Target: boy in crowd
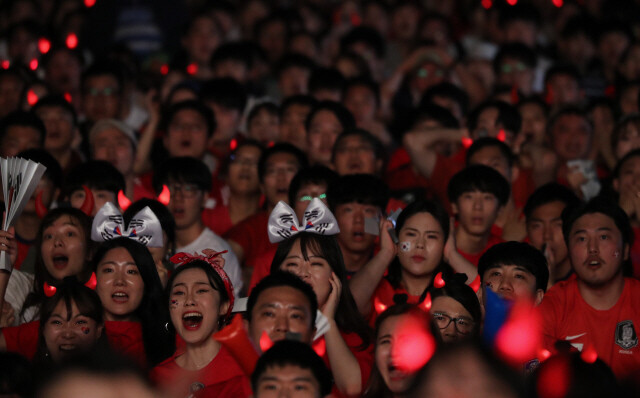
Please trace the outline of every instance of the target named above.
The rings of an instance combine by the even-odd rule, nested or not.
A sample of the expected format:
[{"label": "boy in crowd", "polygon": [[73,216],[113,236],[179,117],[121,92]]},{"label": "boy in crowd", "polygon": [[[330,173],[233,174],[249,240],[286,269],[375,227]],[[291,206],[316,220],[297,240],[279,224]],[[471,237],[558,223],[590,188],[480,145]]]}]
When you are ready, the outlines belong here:
[{"label": "boy in crowd", "polygon": [[478,270],[483,286],[490,289],[504,299],[511,300],[529,299],[533,301],[536,306],[542,302],[548,284],[549,272],[545,258],[540,251],[526,243],[511,241],[496,244],[487,250],[480,258],[478,265]]},{"label": "boy in crowd", "polygon": [[289,196],[288,203],[294,210],[300,222],[303,218],[305,209],[309,204],[312,199],[318,197],[328,206],[327,192],[329,187],[339,178],[336,172],[324,166],[314,165],[300,170],[291,181],[289,189]]},{"label": "boy in crowd", "polygon": [[529,243],[544,254],[550,269],[549,280],[549,287],[555,283],[567,279],[572,273],[571,264],[566,244],[562,234],[562,213],[566,208],[573,209],[581,202],[569,188],[556,183],[549,183],[537,189],[529,198],[523,210],[526,221],[526,228]]},{"label": "boy in crowd", "polygon": [[365,218],[375,219],[375,226],[379,224],[379,217],[384,214],[389,197],[389,190],[381,179],[369,174],[353,174],[340,177],[330,185],[327,195],[331,209],[338,223],[340,230],[337,238],[348,274],[352,274],[356,272],[370,260],[374,252],[376,235],[365,232]]},{"label": "boy in crowd", "polygon": [[283,340],[276,343],[259,358],[251,378],[252,386],[255,398],[267,398],[283,396],[305,398],[321,398],[330,394],[332,385],[332,375],[322,360],[311,347],[301,342],[290,340]]},{"label": "boy in crowd", "polygon": [[384,166],[385,151],[383,146],[379,139],[367,131],[362,129],[355,129],[346,131],[339,135],[334,144],[332,156],[332,162],[333,168],[339,175],[356,174],[370,174],[379,176]]},{"label": "boy in crowd", "polygon": [[32,111],[43,121],[46,129],[46,136],[44,142],[44,147],[59,163],[65,175],[73,168],[83,162],[81,154],[73,147],[74,140],[79,139],[79,132],[77,122],[77,116],[75,110],[71,104],[65,100],[62,96],[51,95],[42,98],[32,107]]},{"label": "boy in crowd", "polygon": [[636,328],[640,325],[640,281],[625,277],[623,271],[628,264],[630,247],[633,241],[633,233],[627,215],[620,207],[604,198],[599,197],[567,212],[563,220],[563,232],[576,278],[557,283],[549,290],[540,308],[545,349],[553,350],[557,341],[564,341],[581,351],[594,350],[619,379],[640,370],[640,350]]},{"label": "boy in crowd", "polygon": [[455,229],[455,239],[458,252],[472,264],[477,265],[480,258],[485,251],[492,246],[503,241],[501,237],[492,233],[492,227],[502,209],[509,199],[510,191],[509,184],[501,174],[492,168],[484,165],[472,165],[453,176],[448,186],[448,195],[452,210],[458,223]]},{"label": "boy in crowd", "polygon": [[28,149],[39,148],[43,146],[46,134],[45,124],[32,112],[15,111],[0,120],[0,156],[5,157],[11,157],[15,156],[20,152]]},{"label": "boy in crowd", "polygon": [[237,258],[225,240],[218,236],[203,224],[201,215],[211,187],[211,175],[205,165],[196,159],[185,157],[178,157],[169,159],[161,165],[154,175],[153,181],[156,192],[160,192],[164,184],[168,187],[171,195],[168,207],[175,220],[176,229],[175,233],[176,253],[183,252],[190,254],[201,254],[203,249],[212,249],[219,252],[227,250],[228,252],[223,255],[225,262],[224,268],[232,282],[235,294],[239,294],[243,286],[240,267]]},{"label": "boy in crowd", "polygon": [[120,119],[124,104],[123,92],[124,84],[124,78],[123,73],[119,65],[111,62],[96,61],[83,73],[82,80],[83,102],[83,111],[86,118],[86,129],[88,130],[93,124],[102,119],[109,118]]},{"label": "boy in crowd", "polygon": [[293,95],[284,99],[280,107],[280,113],[279,140],[294,145],[302,151],[306,151],[306,135],[305,122],[309,113],[316,106],[317,102],[313,97],[306,95]]},{"label": "boy in crowd", "polygon": [[303,152],[291,144],[279,143],[269,148],[263,152],[258,163],[258,174],[262,190],[266,201],[265,210],[255,214],[237,224],[226,233],[225,237],[244,266],[244,281],[253,285],[257,282],[251,276],[254,266],[269,269],[277,245],[270,243],[267,234],[267,226],[270,213],[279,201],[287,201],[290,183],[297,172],[302,168],[307,166],[307,159]]},{"label": "boy in crowd", "polygon": [[87,199],[83,187],[83,185],[90,189],[94,200],[94,207],[90,215],[94,216],[96,213],[105,203],[110,202],[118,207],[117,196],[119,191],[125,189],[125,180],[121,173],[112,165],[108,162],[99,160],[92,160],[84,163],[71,170],[64,183],[61,197],[70,203],[72,207],[81,208]]}]

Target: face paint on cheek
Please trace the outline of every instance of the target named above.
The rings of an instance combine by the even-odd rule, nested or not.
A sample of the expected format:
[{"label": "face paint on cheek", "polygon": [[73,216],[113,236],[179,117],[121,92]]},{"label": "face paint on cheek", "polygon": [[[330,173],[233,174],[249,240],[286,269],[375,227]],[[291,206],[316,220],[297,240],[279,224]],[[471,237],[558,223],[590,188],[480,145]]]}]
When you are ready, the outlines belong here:
[{"label": "face paint on cheek", "polygon": [[81,329],[83,334],[88,335],[90,332],[90,328],[86,327],[82,327]]},{"label": "face paint on cheek", "polygon": [[407,252],[411,250],[411,242],[407,242],[405,241],[400,243],[400,250],[404,252]]},{"label": "face paint on cheek", "polygon": [[172,299],[171,298],[170,307],[172,308],[176,308],[178,305],[178,300]]}]

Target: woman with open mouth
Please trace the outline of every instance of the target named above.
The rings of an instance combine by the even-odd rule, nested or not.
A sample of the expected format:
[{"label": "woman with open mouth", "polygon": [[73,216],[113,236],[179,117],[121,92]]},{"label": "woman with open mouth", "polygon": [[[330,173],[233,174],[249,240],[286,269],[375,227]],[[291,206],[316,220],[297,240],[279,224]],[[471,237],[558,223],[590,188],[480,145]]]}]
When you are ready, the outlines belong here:
[{"label": "woman with open mouth", "polygon": [[192,257],[184,253],[177,254],[172,260],[179,257],[184,259],[181,266],[177,267],[169,280],[167,287],[171,320],[170,330],[173,334],[177,333],[184,344],[180,344],[174,355],[161,363],[152,370],[150,378],[164,389],[174,392],[176,396],[186,396],[199,390],[206,389],[206,396],[217,397],[248,397],[251,393],[248,379],[228,350],[212,337],[229,320],[234,301],[233,288],[224,268],[224,259],[219,254],[205,251],[205,254],[213,253],[209,256]]}]

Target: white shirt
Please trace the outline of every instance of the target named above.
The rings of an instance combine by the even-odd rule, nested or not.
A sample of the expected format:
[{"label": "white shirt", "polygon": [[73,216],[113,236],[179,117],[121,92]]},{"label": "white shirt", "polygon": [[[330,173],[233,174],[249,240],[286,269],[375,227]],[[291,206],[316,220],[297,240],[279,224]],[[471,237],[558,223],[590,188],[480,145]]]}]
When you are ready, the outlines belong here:
[{"label": "white shirt", "polygon": [[14,311],[15,319],[12,326],[16,326],[22,323],[29,322],[36,319],[37,307],[31,306],[25,311],[23,319],[19,315],[27,296],[32,291],[34,276],[30,274],[14,269],[11,274],[8,283],[4,299],[8,303],[10,304]]},{"label": "white shirt", "polygon": [[186,246],[177,248],[175,253],[184,252],[190,254],[202,254],[202,249],[212,249],[216,251],[221,251],[228,250],[228,252],[222,255],[225,261],[224,269],[233,284],[235,297],[239,297],[243,285],[242,278],[242,274],[238,259],[227,242],[208,228],[205,228],[198,238]]}]

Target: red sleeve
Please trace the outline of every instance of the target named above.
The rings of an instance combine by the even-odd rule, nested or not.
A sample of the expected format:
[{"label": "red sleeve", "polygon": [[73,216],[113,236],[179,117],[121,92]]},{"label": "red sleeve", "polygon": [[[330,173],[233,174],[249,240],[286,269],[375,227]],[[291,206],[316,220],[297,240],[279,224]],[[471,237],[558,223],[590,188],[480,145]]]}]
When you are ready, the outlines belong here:
[{"label": "red sleeve", "polygon": [[539,307],[539,313],[542,320],[541,325],[541,330],[543,337],[543,344],[544,348],[552,352],[555,350],[554,345],[558,339],[557,330],[556,331],[559,318],[558,310],[561,308],[560,297],[559,293],[561,293],[560,286],[565,284],[561,282],[550,289],[545,295],[542,302]]},{"label": "red sleeve", "polygon": [[252,393],[250,386],[249,379],[245,376],[238,376],[217,384],[208,386],[202,390],[202,394],[196,394],[196,397],[205,398],[243,398],[250,397]]},{"label": "red sleeve", "polygon": [[34,321],[14,327],[3,328],[1,331],[5,339],[7,351],[18,353],[31,360],[35,355],[37,349],[39,334],[39,321]]},{"label": "red sleeve", "polygon": [[255,241],[252,232],[253,228],[251,228],[252,217],[251,217],[239,223],[227,231],[224,237],[225,239],[233,241],[242,247],[244,254],[245,260],[255,249],[253,245]]},{"label": "red sleeve", "polygon": [[350,350],[355,357],[359,365],[361,373],[361,378],[363,391],[367,384],[373,367],[374,355],[374,349],[373,344],[361,349],[362,340],[360,338],[356,333],[350,333],[348,334],[342,334],[343,338],[348,346]]},{"label": "red sleeve", "polygon": [[448,184],[452,176],[464,168],[465,164],[465,157],[466,151],[462,150],[451,157],[444,157],[438,154],[430,180],[432,188],[435,194],[441,201],[449,213],[451,213],[447,190],[448,188]]}]

